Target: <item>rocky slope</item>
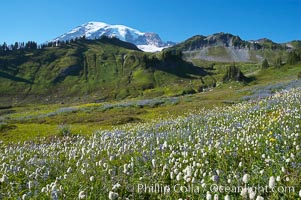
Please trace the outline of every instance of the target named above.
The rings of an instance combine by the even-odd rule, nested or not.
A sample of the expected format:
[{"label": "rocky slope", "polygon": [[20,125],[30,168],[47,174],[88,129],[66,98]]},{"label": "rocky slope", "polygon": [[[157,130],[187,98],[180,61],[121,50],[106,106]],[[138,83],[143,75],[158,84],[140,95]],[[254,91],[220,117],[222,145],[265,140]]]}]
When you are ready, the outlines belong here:
[{"label": "rocky slope", "polygon": [[[252,62],[257,63],[261,62],[264,58],[268,58],[272,62],[278,57],[286,57],[286,52],[295,47],[290,43],[282,44],[278,44],[268,39],[264,39],[249,41],[242,40],[239,36],[235,36],[231,34],[225,33],[217,33],[212,35],[206,36],[198,35],[190,38],[185,41],[174,46],[169,49],[174,50],[182,51],[184,55],[187,60],[191,61],[195,59],[200,60],[220,62]],[[296,41],[292,44],[298,44]]]}]

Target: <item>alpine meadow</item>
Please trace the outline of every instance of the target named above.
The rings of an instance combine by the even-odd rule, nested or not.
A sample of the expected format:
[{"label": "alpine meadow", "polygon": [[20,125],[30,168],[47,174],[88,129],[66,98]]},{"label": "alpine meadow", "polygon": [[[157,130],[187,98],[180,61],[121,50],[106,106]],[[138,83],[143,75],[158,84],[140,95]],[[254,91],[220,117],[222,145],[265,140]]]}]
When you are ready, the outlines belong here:
[{"label": "alpine meadow", "polygon": [[[3,42],[0,46],[0,200],[17,199],[73,200],[77,199],[98,200],[267,200],[301,200],[301,42],[300,37],[282,43],[265,37],[249,39],[232,33],[220,32],[210,34],[197,33],[180,42],[164,41],[158,33],[141,31],[124,25],[114,25],[98,21],[89,21],[55,37],[43,40],[48,42],[36,42],[34,37],[28,42]],[[145,20],[150,10],[143,7],[150,4],[140,3],[144,5],[135,4],[135,8],[146,9],[145,16],[137,9],[135,14]],[[157,16],[165,7],[166,21],[171,12],[165,1],[157,11]],[[212,22],[212,26],[224,31],[223,26]],[[103,3],[111,13],[110,3]],[[85,16],[89,11],[83,11],[78,17]],[[0,34],[0,38],[5,41],[7,36]],[[131,19],[133,13],[123,20]],[[282,4],[293,4],[294,0]],[[220,17],[220,23],[227,23]],[[202,15],[196,12],[192,16]],[[170,21],[170,30],[174,24]],[[247,2],[239,4],[244,7]],[[61,14],[58,7],[57,16]],[[202,24],[206,33],[206,25]],[[188,19],[189,15],[181,17]],[[40,33],[47,32],[49,28]]]}]

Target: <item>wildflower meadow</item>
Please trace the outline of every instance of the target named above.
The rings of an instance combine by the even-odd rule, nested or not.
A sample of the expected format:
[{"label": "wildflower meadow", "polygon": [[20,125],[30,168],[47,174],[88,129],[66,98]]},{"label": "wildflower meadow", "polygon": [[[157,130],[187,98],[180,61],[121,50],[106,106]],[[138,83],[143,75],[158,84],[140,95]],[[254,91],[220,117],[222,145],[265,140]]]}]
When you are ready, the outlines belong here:
[{"label": "wildflower meadow", "polygon": [[61,137],[54,137],[51,141],[42,139],[36,142],[20,142],[16,144],[0,144],[0,199],[111,199],[208,199],[234,199],[301,199],[301,193],[301,92],[301,88],[290,88],[257,100],[248,101],[229,106],[204,109],[189,115],[167,119],[158,119],[145,123],[127,124],[112,130],[104,130],[96,132],[91,136],[83,136],[72,134]]}]

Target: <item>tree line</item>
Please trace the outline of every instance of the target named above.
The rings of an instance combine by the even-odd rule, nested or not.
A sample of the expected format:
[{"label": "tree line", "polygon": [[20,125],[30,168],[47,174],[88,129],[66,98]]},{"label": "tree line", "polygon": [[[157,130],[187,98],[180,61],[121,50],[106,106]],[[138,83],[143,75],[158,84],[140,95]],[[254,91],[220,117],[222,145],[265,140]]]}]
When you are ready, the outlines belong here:
[{"label": "tree line", "polygon": [[47,47],[62,47],[75,42],[79,40],[84,40],[86,39],[84,35],[83,37],[71,39],[72,40],[62,41],[53,41],[42,44],[38,44],[38,43],[34,41],[22,42],[16,42],[13,44],[8,44],[5,42],[1,45],[0,43],[0,51],[13,51],[23,49],[28,50],[43,49]]},{"label": "tree line", "polygon": [[38,49],[39,47],[39,46],[36,42],[32,41],[29,41],[25,43],[23,42],[16,42],[13,44],[8,45],[5,41],[1,46],[0,44],[0,51],[8,51],[12,50],[27,49]]},{"label": "tree line", "polygon": [[[85,35],[81,37],[72,39],[64,41],[52,41],[47,43],[41,44],[38,45],[37,42],[33,41],[23,42],[16,42],[13,44],[8,45],[5,41],[2,45],[0,43],[0,52],[7,51],[13,51],[22,49],[29,50],[43,49],[47,47],[63,47],[69,44],[74,43],[80,40],[86,40],[86,39]],[[287,63],[291,65],[295,64],[301,61],[301,50],[300,48],[288,52],[287,57]],[[182,57],[182,52],[176,51],[163,51],[162,55],[163,59],[174,59],[174,60],[178,59]],[[276,58],[275,66],[279,67],[283,65],[281,56]],[[264,59],[262,63],[262,68],[268,68],[269,66],[267,59]],[[97,38],[101,40],[110,39],[112,39],[107,36],[104,35],[99,38]],[[96,37],[95,40],[97,39]]]},{"label": "tree line", "polygon": [[[292,65],[296,64],[301,61],[301,48],[297,49],[295,49],[287,53],[287,58],[286,62],[287,64]],[[274,63],[274,64],[276,67],[280,67],[286,63],[284,63],[283,63],[282,59],[279,55]],[[266,58],[262,61],[261,67],[262,66],[263,69],[269,68],[271,66]]]}]

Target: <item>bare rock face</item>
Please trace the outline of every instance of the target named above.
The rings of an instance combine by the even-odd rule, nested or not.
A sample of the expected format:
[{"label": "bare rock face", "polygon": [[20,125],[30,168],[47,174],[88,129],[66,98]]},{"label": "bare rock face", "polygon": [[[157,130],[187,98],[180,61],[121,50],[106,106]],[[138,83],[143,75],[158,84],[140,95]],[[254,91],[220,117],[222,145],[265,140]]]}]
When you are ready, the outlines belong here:
[{"label": "bare rock face", "polygon": [[175,45],[170,49],[176,49],[182,51],[186,60],[191,61],[195,59],[210,61],[223,62],[245,62],[260,63],[265,57],[265,50],[271,51],[277,50],[284,51],[290,48],[287,44],[278,44],[270,40],[265,38],[257,40],[246,41],[237,36],[227,33],[218,33],[207,36],[199,35],[194,36],[181,43]]}]

